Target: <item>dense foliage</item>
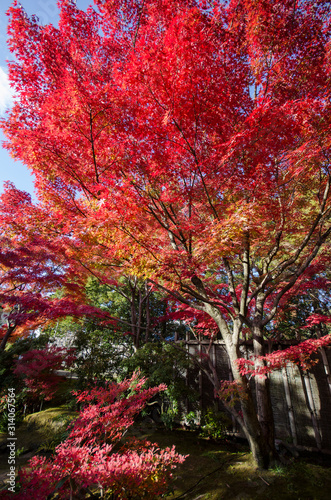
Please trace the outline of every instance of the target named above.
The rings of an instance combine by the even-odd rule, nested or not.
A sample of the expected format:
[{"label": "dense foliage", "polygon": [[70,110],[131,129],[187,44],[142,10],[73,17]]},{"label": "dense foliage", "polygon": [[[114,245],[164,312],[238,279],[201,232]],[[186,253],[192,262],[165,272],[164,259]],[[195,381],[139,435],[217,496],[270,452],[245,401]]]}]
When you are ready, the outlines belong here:
[{"label": "dense foliage", "polygon": [[[19,97],[3,125],[11,153],[35,173],[39,204],[26,203],[26,217],[14,202],[11,211],[18,232],[39,231],[45,238],[54,238],[64,258],[70,261],[69,273],[90,274],[108,286],[117,286],[125,276],[141,298],[131,295],[130,302],[142,310],[152,289],[163,291],[192,310],[207,316],[212,326],[207,334],[210,339],[219,333],[225,344],[236,385],[241,386],[241,413],[229,408],[243,429],[258,464],[267,467],[276,455],[268,378],[255,377],[256,407],[247,376],[238,370],[239,344],[244,335],[252,336],[256,371],[265,369],[264,339],[291,298],[316,286],[315,276],[322,277],[330,258],[330,133],[331,121],[330,50],[331,18],[329,1],[306,0],[232,0],[228,2],[184,0],[95,0],[95,7],[81,12],[71,0],[60,0],[60,26],[40,26],[35,18],[29,19],[16,1],[9,10],[9,46],[16,59],[9,64],[10,79]],[[141,337],[140,320],[144,318],[148,330],[149,320],[132,308],[131,325],[137,348]],[[216,370],[211,371],[216,391],[220,388]],[[320,281],[321,289],[329,286],[326,280]]]},{"label": "dense foliage", "polygon": [[145,380],[136,375],[118,384],[108,384],[104,387],[78,393],[77,400],[84,405],[77,419],[73,425],[68,438],[56,448],[56,454],[50,459],[37,456],[31,459],[27,467],[20,471],[19,476],[20,489],[16,494],[0,493],[1,498],[40,499],[51,498],[55,493],[57,498],[87,498],[91,493],[93,498],[106,498],[128,500],[153,499],[157,496],[166,492],[171,475],[171,470],[184,461],[185,457],[176,453],[174,448],[162,450],[155,444],[145,441],[121,441],[128,428],[133,424],[134,418],[142,409],[150,398],[167,387],[163,385],[154,388],[144,389]]}]

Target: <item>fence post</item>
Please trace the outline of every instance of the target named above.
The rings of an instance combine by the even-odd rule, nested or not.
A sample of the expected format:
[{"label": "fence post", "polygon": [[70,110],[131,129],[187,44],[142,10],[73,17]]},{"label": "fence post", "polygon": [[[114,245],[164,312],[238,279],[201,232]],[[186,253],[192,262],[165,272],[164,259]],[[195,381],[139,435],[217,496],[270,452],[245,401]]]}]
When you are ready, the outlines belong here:
[{"label": "fence post", "polygon": [[282,372],[284,388],[285,392],[286,400],[288,410],[290,427],[291,436],[293,440],[293,443],[296,447],[298,443],[297,438],[293,408],[290,390],[287,371],[286,366],[282,368]]},{"label": "fence post", "polygon": [[330,365],[324,347],[321,347],[320,350],[324,368],[329,389],[330,394],[331,396],[331,376]]},{"label": "fence post", "polygon": [[318,450],[321,450],[322,448],[321,438],[318,426],[315,407],[311,387],[309,374],[305,370],[302,373],[300,369],[300,373],[303,384],[302,383],[305,396],[307,406],[309,410],[311,417],[312,424],[314,431],[316,443]]}]

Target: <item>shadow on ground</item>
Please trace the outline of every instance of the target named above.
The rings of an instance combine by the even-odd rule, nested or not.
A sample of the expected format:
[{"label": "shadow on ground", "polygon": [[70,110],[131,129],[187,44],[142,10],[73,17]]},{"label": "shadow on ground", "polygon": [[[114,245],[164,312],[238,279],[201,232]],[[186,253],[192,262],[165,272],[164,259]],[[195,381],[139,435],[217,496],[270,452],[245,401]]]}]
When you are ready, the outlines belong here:
[{"label": "shadow on ground", "polygon": [[[199,437],[197,432],[185,430],[166,431],[148,419],[133,426],[128,434],[157,443],[163,448],[174,445],[179,453],[190,456],[174,472],[171,494],[167,497],[171,500],[280,500],[329,500],[331,488],[331,456],[304,454],[286,467],[281,467],[267,471],[260,471],[255,466],[248,448],[242,442],[229,440],[217,443]],[[20,467],[26,464],[29,458],[40,450],[44,453],[50,453],[58,443],[62,435],[65,440],[65,426],[76,414],[62,408],[54,408],[27,417],[22,425],[17,431],[17,449],[21,451],[16,464]],[[6,437],[3,433],[0,437],[0,483],[5,479],[8,471],[8,455],[6,447]]]},{"label": "shadow on ground", "polygon": [[216,443],[206,439],[199,438],[197,433],[181,430],[169,432],[157,428],[151,424],[137,426],[135,432],[139,437],[143,437],[156,442],[162,447],[175,445],[177,452],[190,455],[183,464],[174,472],[173,493],[169,498],[175,500],[216,500],[220,499],[229,500],[280,500],[329,500],[331,488],[331,457],[320,455],[312,455],[306,454],[294,460],[286,467],[279,467],[269,471],[261,471],[256,468],[248,448],[243,443],[231,441]]}]

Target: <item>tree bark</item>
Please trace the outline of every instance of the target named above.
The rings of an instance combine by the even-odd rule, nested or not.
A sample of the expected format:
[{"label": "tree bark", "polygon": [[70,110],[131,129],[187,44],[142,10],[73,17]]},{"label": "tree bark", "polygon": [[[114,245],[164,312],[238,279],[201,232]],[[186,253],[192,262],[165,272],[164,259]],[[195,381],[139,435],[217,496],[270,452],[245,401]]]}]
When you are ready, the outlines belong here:
[{"label": "tree bark", "polygon": [[[276,455],[275,442],[275,436],[274,421],[271,401],[270,384],[270,380],[268,376],[255,376],[257,415],[263,436],[270,454],[270,460],[273,461]],[[265,356],[265,345],[263,335],[263,328],[259,325],[254,325],[253,330],[253,340],[254,356],[256,357]],[[264,366],[264,361],[259,359],[255,363],[255,368]]]},{"label": "tree bark", "polygon": [[[233,330],[231,331],[229,326],[219,309],[210,303],[201,280],[195,277],[193,282],[205,303],[200,303],[200,308],[212,317],[218,326],[224,342],[230,361],[234,379],[240,386],[239,400],[240,400],[243,417],[242,419],[235,410],[232,410],[235,417],[239,423],[249,443],[254,458],[259,468],[266,469],[278,460],[277,454],[274,441],[274,425],[270,394],[269,380],[258,379],[256,387],[257,391],[257,396],[256,407],[247,377],[240,374],[236,361],[242,357],[239,348],[239,341],[241,326],[241,322],[236,318],[233,323]],[[257,306],[257,314],[253,325],[254,347],[254,354],[261,356],[264,352],[263,329],[261,321],[262,315],[260,311],[264,296],[261,296]],[[227,405],[230,412],[232,408]],[[239,305],[236,302],[235,309]]]},{"label": "tree bark", "polygon": [[[230,360],[234,380],[241,385],[241,396],[240,400],[243,417],[244,425],[240,425],[247,439],[254,458],[259,468],[266,469],[272,465],[277,459],[277,455],[274,442],[273,419],[268,422],[269,426],[264,426],[265,420],[261,422],[255,406],[253,395],[247,377],[240,374],[237,367],[236,361],[240,356],[238,346],[228,346],[227,350]],[[264,399],[269,397],[270,402],[270,392],[264,390],[259,395],[261,408],[269,408],[268,400]],[[271,437],[268,433],[270,424],[272,429]]]},{"label": "tree bark", "polygon": [[4,351],[7,343],[10,337],[10,336],[15,329],[15,326],[8,326],[7,331],[1,342],[0,347],[0,352]]}]

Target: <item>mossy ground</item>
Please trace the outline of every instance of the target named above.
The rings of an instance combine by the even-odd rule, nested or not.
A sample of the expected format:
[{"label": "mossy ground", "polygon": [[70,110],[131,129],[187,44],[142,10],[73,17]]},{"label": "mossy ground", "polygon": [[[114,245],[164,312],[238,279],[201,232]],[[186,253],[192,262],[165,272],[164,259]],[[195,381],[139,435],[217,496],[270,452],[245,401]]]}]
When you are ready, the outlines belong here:
[{"label": "mossy ground", "polygon": [[[76,413],[63,407],[52,408],[26,416],[22,424],[16,430],[15,437],[17,438],[16,443],[16,451],[18,455],[16,459],[16,468],[24,466],[30,458],[40,450],[51,452],[60,441],[65,438],[67,428],[69,421],[76,417]],[[0,487],[8,471],[8,451],[6,447],[7,441],[7,433],[0,433]]]},{"label": "mossy ground", "polygon": [[239,442],[227,441],[216,443],[206,439],[199,438],[198,433],[180,430],[170,432],[158,429],[141,426],[137,428],[139,435],[157,443],[162,447],[175,445],[177,452],[190,455],[183,464],[178,467],[174,474],[173,487],[173,495],[169,499],[194,500],[256,500],[260,499],[277,500],[329,500],[331,496],[331,457],[319,455],[306,455],[293,460],[289,465],[266,471],[257,469],[247,446]]},{"label": "mossy ground", "polygon": [[[184,463],[175,470],[172,486],[172,491],[169,495],[169,500],[216,500],[220,499],[251,500],[267,499],[272,500],[286,499],[305,500],[328,500],[331,496],[331,457],[316,455],[301,456],[288,465],[267,471],[258,470],[255,466],[247,446],[239,442],[227,441],[216,443],[209,440],[199,438],[198,433],[185,430],[167,431],[146,420],[135,425],[130,432],[140,438],[145,438],[164,447],[175,445],[178,452],[189,456]],[[74,417],[75,413],[60,407],[46,410],[26,417],[24,423],[17,431],[17,449],[23,450],[17,460],[17,466],[23,466],[38,449],[51,450],[63,433],[63,423]],[[4,478],[8,468],[6,451],[0,452],[0,480]],[[6,435],[0,436],[0,442],[4,442]]]}]

